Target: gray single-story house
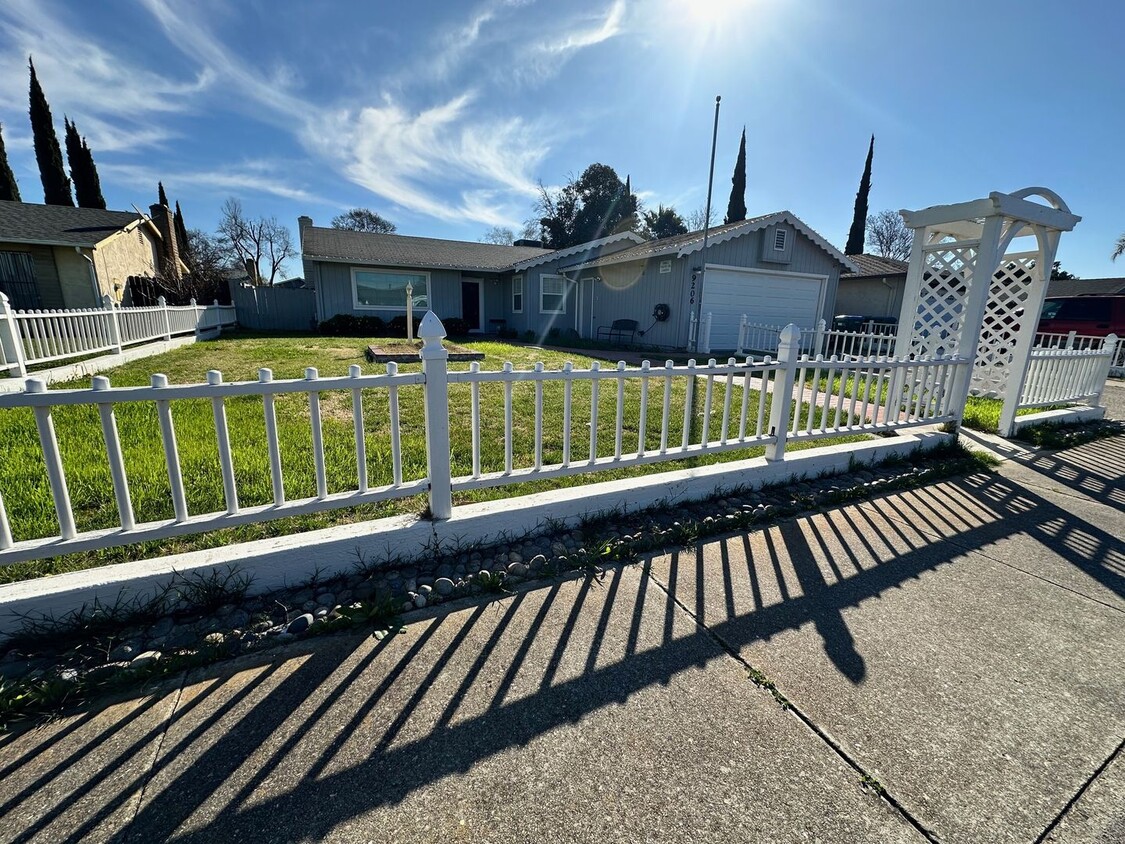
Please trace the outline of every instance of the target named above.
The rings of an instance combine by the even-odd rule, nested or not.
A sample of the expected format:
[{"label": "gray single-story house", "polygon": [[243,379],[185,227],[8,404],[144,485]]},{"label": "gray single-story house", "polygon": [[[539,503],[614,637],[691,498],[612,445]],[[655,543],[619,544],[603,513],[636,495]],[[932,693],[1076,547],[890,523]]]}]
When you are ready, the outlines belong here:
[{"label": "gray single-story house", "polygon": [[533,242],[520,241],[510,246],[355,232],[315,227],[307,216],[299,219],[304,276],[317,290],[317,318],[324,321],[339,313],[374,314],[386,320],[405,313],[406,287],[410,283],[414,308],[466,320],[472,330],[487,331],[503,328],[545,336],[553,329],[591,339],[616,320],[629,319],[638,322],[637,343],[668,348],[687,348],[692,315],[712,314],[711,346],[715,349],[735,349],[741,315],[758,324],[811,326],[833,313],[840,273],[858,269],[847,258],[794,215],[784,211],[710,229],[704,275],[702,231],[651,241],[629,231],[561,250],[548,250]]},{"label": "gray single-story house", "polygon": [[841,276],[836,302],[836,314],[858,315],[873,319],[898,318],[901,310],[907,274],[908,262],[869,254],[861,254],[848,256],[857,269],[855,273],[848,273]]}]

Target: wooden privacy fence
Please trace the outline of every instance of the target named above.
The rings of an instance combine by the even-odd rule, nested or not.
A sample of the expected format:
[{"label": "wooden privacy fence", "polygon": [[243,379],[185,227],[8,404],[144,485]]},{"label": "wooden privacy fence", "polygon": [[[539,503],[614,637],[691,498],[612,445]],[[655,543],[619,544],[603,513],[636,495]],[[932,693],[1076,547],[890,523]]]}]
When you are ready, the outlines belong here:
[{"label": "wooden privacy fence", "polygon": [[294,330],[309,331],[314,328],[316,320],[316,291],[311,289],[296,289],[280,287],[254,286],[242,286],[231,282],[230,289],[232,302],[236,310],[239,326],[255,330]]},{"label": "wooden privacy fence", "polygon": [[[269,369],[260,370],[257,382],[227,383],[213,370],[204,384],[170,385],[164,375],[154,375],[148,387],[111,387],[106,377],[95,377],[91,389],[49,391],[41,381],[30,379],[26,393],[0,396],[0,411],[31,408],[58,535],[28,537],[21,525],[11,523],[0,489],[0,564],[136,542],[427,493],[433,519],[450,518],[453,492],[760,447],[771,462],[786,460],[786,442],[824,439],[954,421],[960,417],[969,365],[965,359],[813,358],[800,354],[800,331],[793,325],[782,332],[777,358],[719,363],[608,368],[515,370],[509,362],[499,371],[448,371],[442,323],[430,312],[422,322],[421,372],[401,373],[390,363],[385,374],[364,374],[354,365],[346,377],[320,378],[316,369],[307,369],[304,379],[274,381]],[[116,526],[100,530],[79,529],[53,416],[72,407],[97,410],[80,418],[90,429],[85,441],[101,441],[112,487],[112,500],[95,504],[100,512],[116,508]],[[135,446],[141,431],[119,429],[116,412],[139,403],[155,410],[172,518],[138,521],[122,444]],[[190,513],[176,427],[201,400],[208,403],[224,509]],[[347,417],[355,468],[346,490],[329,491],[325,446],[326,400],[334,424]],[[399,393],[405,389],[421,389],[425,462],[404,452],[418,446],[417,437],[404,438]],[[311,448],[294,446],[294,438],[280,433],[276,403],[284,397],[296,397],[307,412]],[[227,410],[238,410],[244,420],[248,400],[264,431],[265,447],[234,448]],[[305,468],[310,460],[316,485],[313,496],[287,499],[283,466]],[[268,474],[271,494],[268,502],[247,504],[238,480]],[[502,462],[491,472],[482,458],[483,447],[502,448]],[[262,469],[236,466],[235,452],[263,461]],[[387,421],[386,433],[373,434],[371,406]],[[288,404],[284,423],[304,426],[292,409]],[[451,426],[451,403],[457,414]]]},{"label": "wooden privacy fence", "polygon": [[126,347],[236,324],[234,307],[218,305],[200,306],[193,300],[188,306],[168,306],[162,296],[157,306],[120,308],[106,295],[101,309],[16,311],[11,309],[7,297],[0,292],[0,369],[20,377],[27,375],[27,367],[105,352],[120,353]]}]

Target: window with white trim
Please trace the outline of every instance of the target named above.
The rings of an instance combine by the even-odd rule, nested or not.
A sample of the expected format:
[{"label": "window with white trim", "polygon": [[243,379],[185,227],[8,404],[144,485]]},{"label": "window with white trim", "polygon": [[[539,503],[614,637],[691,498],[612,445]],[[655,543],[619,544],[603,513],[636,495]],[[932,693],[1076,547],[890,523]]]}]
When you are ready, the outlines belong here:
[{"label": "window with white trim", "polygon": [[561,276],[543,275],[540,279],[540,313],[564,314],[566,301],[566,279]]},{"label": "window with white trim", "polygon": [[353,305],[357,309],[370,309],[406,311],[406,287],[411,286],[412,308],[426,310],[429,306],[428,285],[429,273],[415,273],[387,270],[375,270],[352,268]]},{"label": "window with white trim", "polygon": [[523,284],[523,275],[515,275],[512,280],[512,301],[511,308],[513,313],[523,313],[523,308],[524,291]]},{"label": "window with white trim", "polygon": [[778,227],[780,228],[775,229],[773,247],[775,251],[785,251],[787,244],[787,229]]}]

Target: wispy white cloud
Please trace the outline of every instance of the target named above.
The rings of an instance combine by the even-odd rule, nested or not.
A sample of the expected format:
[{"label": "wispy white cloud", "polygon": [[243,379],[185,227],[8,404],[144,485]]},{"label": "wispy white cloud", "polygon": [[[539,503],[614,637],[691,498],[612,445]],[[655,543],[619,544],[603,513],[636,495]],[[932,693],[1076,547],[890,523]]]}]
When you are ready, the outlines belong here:
[{"label": "wispy white cloud", "polygon": [[157,181],[162,181],[169,190],[175,193],[185,189],[201,190],[218,197],[250,191],[295,201],[331,205],[338,204],[293,184],[279,172],[282,168],[275,164],[267,165],[263,162],[248,162],[241,165],[234,165],[213,169],[191,170],[170,170],[165,167],[158,168],[146,165],[109,163],[98,167],[101,173],[135,186],[151,190]]},{"label": "wispy white cloud", "polygon": [[65,114],[74,119],[95,150],[104,151],[151,146],[165,141],[172,133],[153,123],[150,118],[191,111],[214,78],[205,68],[189,81],[177,80],[133,63],[119,51],[112,51],[94,42],[87,34],[67,25],[68,15],[46,3],[23,0],[8,0],[0,6],[3,35],[0,39],[0,107],[22,111],[27,109],[27,58],[33,54],[37,73],[57,118]]},{"label": "wispy white cloud", "polygon": [[536,45],[535,49],[554,55],[564,54],[599,44],[622,33],[626,8],[625,0],[615,0],[603,18],[596,20],[591,26],[578,26],[558,36],[542,40]]}]

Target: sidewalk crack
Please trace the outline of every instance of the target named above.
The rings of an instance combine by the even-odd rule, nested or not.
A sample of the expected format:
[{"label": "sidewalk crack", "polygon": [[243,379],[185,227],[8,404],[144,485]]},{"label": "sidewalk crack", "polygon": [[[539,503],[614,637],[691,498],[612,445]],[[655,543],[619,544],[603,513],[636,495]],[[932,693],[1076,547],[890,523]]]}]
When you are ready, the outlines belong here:
[{"label": "sidewalk crack", "polygon": [[1034,844],[1041,844],[1062,821],[1089,788],[1112,762],[1125,750],[1125,738],[1116,748],[1098,767],[1076,792],[1051,822],[1035,840]]},{"label": "sidewalk crack", "polygon": [[174,699],[155,746],[150,763],[143,777],[143,782],[136,797],[135,806],[132,814],[122,828],[120,840],[124,844],[128,844],[131,837],[132,826],[143,805],[145,795],[155,773],[156,766],[164,746],[169,729],[178,711],[183,691],[186,685],[188,672],[184,671],[174,694]]},{"label": "sidewalk crack", "polygon": [[827,731],[822,728],[772,681],[742,656],[740,652],[712,630],[688,607],[646,566],[642,571],[677,607],[688,615],[700,630],[731,658],[744,668],[755,685],[772,695],[784,710],[790,713],[823,742],[843,761],[858,774],[861,782],[876,784],[875,791],[883,799],[928,842],[939,844],[940,839],[896,799],[894,795],[841,746]]}]

